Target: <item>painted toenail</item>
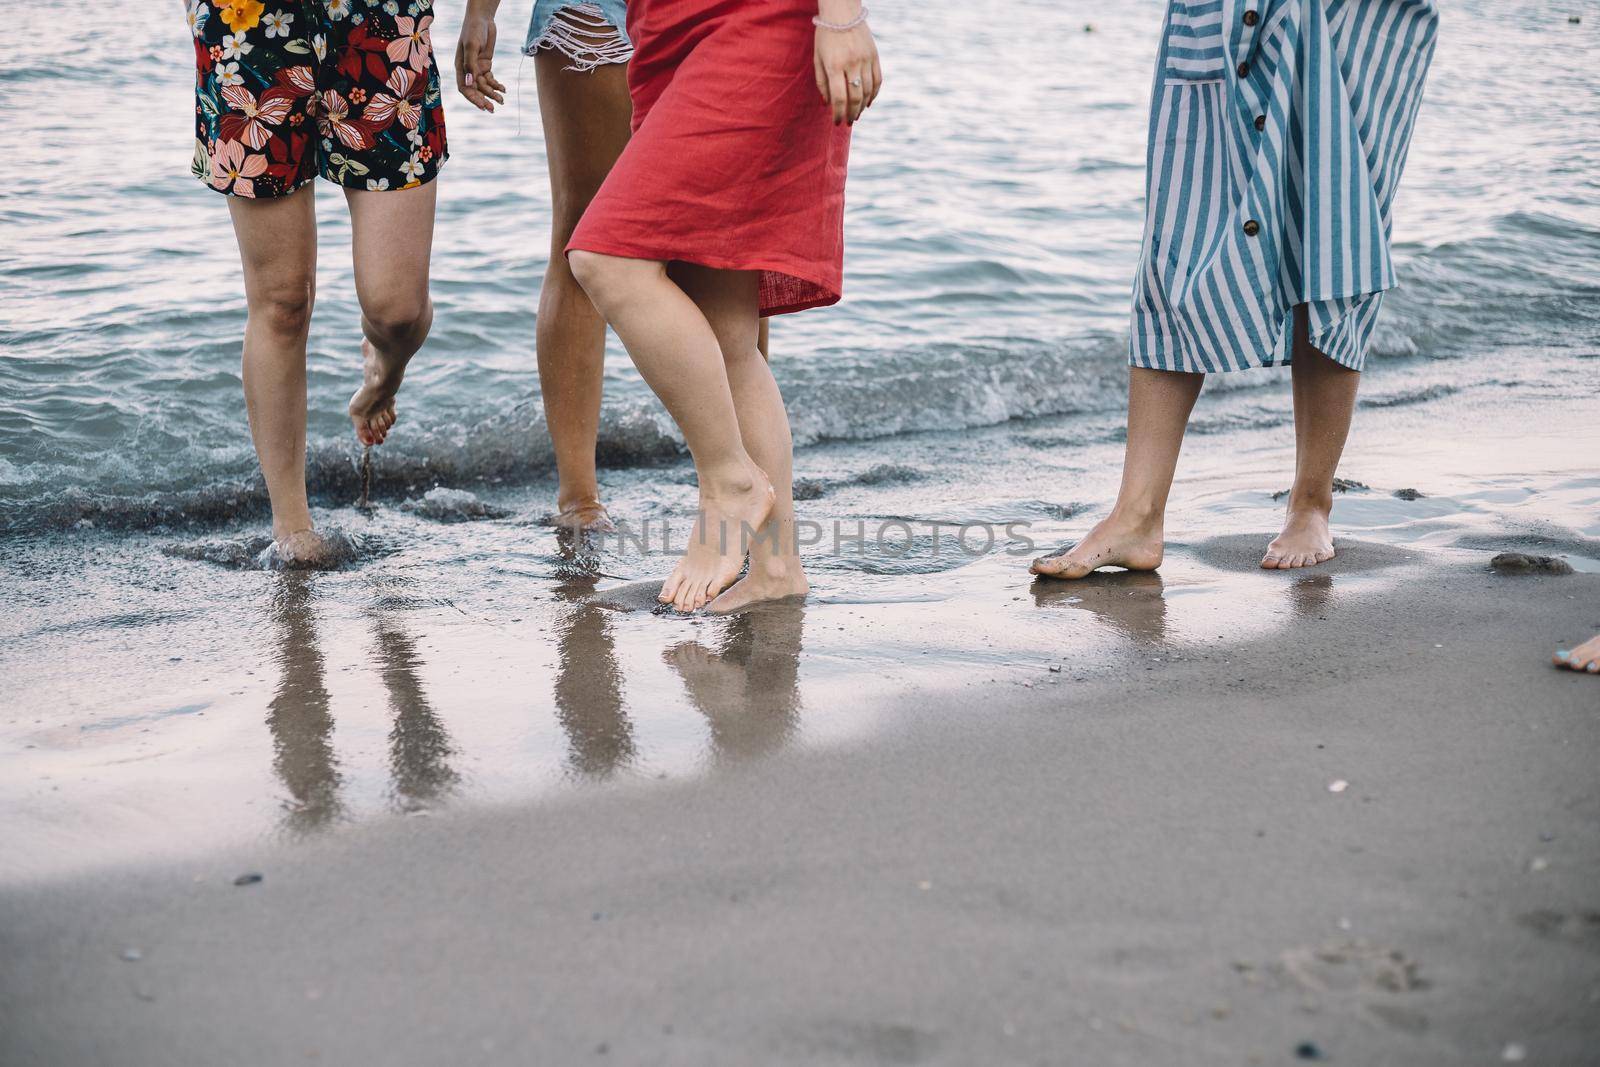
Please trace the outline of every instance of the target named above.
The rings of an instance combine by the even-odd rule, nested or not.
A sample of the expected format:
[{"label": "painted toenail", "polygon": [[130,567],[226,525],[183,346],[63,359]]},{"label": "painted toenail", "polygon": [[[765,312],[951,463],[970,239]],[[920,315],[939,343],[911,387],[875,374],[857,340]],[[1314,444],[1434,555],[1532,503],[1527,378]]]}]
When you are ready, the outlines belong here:
[{"label": "painted toenail", "polygon": [[1557,650],[1555,653],[1556,658],[1565,660],[1569,658],[1571,654],[1569,650]]}]

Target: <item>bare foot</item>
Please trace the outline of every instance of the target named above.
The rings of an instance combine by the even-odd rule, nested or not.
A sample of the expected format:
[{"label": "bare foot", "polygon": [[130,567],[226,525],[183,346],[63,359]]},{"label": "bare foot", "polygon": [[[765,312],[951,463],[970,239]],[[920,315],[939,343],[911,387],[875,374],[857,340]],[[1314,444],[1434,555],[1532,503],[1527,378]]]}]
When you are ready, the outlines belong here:
[{"label": "bare foot", "polygon": [[363,383],[351,399],[348,408],[358,440],[365,445],[381,445],[397,419],[395,397],[400,387],[409,358],[397,359],[383,355],[368,340],[363,339]]},{"label": "bare foot", "polygon": [[1329,525],[1329,511],[1318,508],[1290,508],[1283,530],[1269,545],[1260,565],[1265,569],[1291,569],[1316,565],[1333,558],[1335,549]]},{"label": "bare foot", "polygon": [[324,536],[314,529],[307,528],[282,536],[276,536],[273,544],[267,551],[272,565],[286,569],[316,569],[328,566],[336,554],[334,547]]},{"label": "bare foot", "polygon": [[561,510],[551,521],[552,525],[569,530],[578,534],[611,533],[616,532],[616,527],[603,504],[596,498],[591,497],[579,500],[569,505],[558,501]]},{"label": "bare foot", "polygon": [[736,613],[756,603],[806,596],[809,590],[809,584],[797,560],[793,560],[786,566],[774,565],[752,566],[749,573],[711,601],[707,609],[709,613],[722,615]]},{"label": "bare foot", "polygon": [[727,486],[712,487],[702,484],[700,497],[701,509],[685,553],[664,584],[659,599],[664,603],[671,603],[677,611],[686,613],[698,610],[728,587],[738,576],[747,553],[749,532],[762,528],[775,504],[773,486],[763,471],[751,463],[746,478]]},{"label": "bare foot", "polygon": [[1600,636],[1596,636],[1571,650],[1559,650],[1554,654],[1553,661],[1557,666],[1593,674],[1600,674]]},{"label": "bare foot", "polygon": [[1164,548],[1161,522],[1135,521],[1121,517],[1115,512],[1097,525],[1081,541],[1066,550],[1036,559],[1030,569],[1033,574],[1069,580],[1080,579],[1102,567],[1120,567],[1135,571],[1157,570],[1163,560]]}]

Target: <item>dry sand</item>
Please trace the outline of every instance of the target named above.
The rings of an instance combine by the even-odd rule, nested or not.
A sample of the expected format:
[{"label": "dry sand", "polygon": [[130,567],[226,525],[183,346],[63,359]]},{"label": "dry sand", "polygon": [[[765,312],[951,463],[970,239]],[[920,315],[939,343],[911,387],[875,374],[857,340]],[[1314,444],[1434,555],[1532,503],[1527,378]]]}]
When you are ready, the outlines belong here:
[{"label": "dry sand", "polygon": [[[1036,586],[1035,607],[1084,606],[1125,638],[1110,658],[1082,671],[1066,656],[1024,683],[948,678],[833,710],[878,717],[877,733],[850,746],[794,747],[711,774],[357,827],[341,834],[14,884],[0,894],[0,1059],[7,1064],[604,1063],[1275,1064],[1320,1057],[1342,1064],[1594,1064],[1600,1031],[1600,680],[1550,668],[1549,652],[1600,627],[1600,574],[1503,577],[1476,563],[1351,542],[1321,575],[1254,575],[1256,537],[1197,544],[1173,557],[1225,569],[1275,617],[1245,641],[1209,649],[1163,641],[1163,586],[1147,576],[1103,577],[1084,587]],[[759,700],[773,665],[756,655],[740,663],[752,716],[786,713]],[[1394,563],[1399,581],[1344,583]]]}]

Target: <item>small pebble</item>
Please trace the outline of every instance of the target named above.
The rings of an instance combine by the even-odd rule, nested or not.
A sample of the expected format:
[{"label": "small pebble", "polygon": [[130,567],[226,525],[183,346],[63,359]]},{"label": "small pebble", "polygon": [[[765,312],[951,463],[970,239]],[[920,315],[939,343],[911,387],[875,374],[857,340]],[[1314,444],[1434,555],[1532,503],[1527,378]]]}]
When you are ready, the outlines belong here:
[{"label": "small pebble", "polygon": [[1527,1052],[1522,1044],[1513,1042],[1506,1045],[1502,1052],[1501,1058],[1503,1062],[1514,1063],[1526,1061]]},{"label": "small pebble", "polygon": [[234,886],[244,886],[256,884],[262,882],[264,877],[262,874],[255,872],[249,872],[237,876],[233,881]]},{"label": "small pebble", "polygon": [[1528,870],[1532,872],[1538,872],[1546,870],[1549,866],[1549,861],[1546,857],[1538,856],[1528,862]]},{"label": "small pebble", "polygon": [[1331,781],[1327,787],[1329,792],[1336,793],[1341,793],[1347,790],[1349,786],[1348,781],[1341,779]]},{"label": "small pebble", "polygon": [[1294,1048],[1296,1057],[1303,1060],[1321,1060],[1325,1058],[1323,1053],[1319,1046],[1312,1042],[1302,1042]]},{"label": "small pebble", "polygon": [[135,962],[142,960],[143,954],[140,949],[130,947],[123,950],[121,954],[121,958],[126,961]]}]

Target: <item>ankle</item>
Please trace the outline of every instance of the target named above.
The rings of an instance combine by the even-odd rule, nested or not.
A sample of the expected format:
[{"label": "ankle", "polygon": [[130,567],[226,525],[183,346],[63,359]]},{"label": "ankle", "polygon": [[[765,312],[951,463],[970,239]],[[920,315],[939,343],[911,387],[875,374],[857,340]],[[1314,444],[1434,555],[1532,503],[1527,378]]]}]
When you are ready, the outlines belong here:
[{"label": "ankle", "polygon": [[558,511],[564,513],[582,510],[604,510],[597,485],[592,484],[569,490],[564,487],[558,489],[557,501]]},{"label": "ankle", "polygon": [[749,575],[763,581],[789,583],[805,581],[805,573],[800,557],[795,553],[781,550],[774,552],[769,544],[752,546],[749,558]]},{"label": "ankle", "polygon": [[750,495],[765,479],[764,473],[750,460],[696,472],[702,495],[713,498],[730,498]]},{"label": "ankle", "polygon": [[272,526],[272,537],[275,542],[282,542],[292,537],[302,534],[315,532],[315,527],[308,517],[302,521],[274,522]]},{"label": "ankle", "polygon": [[1333,502],[1333,492],[1330,484],[1312,489],[1307,489],[1297,485],[1291,489],[1286,506],[1287,513],[1291,515],[1302,513],[1315,513],[1326,517],[1331,513]]},{"label": "ankle", "polygon": [[1115,504],[1107,521],[1118,527],[1158,538],[1162,536],[1164,525],[1164,507],[1147,501],[1119,501]]}]

